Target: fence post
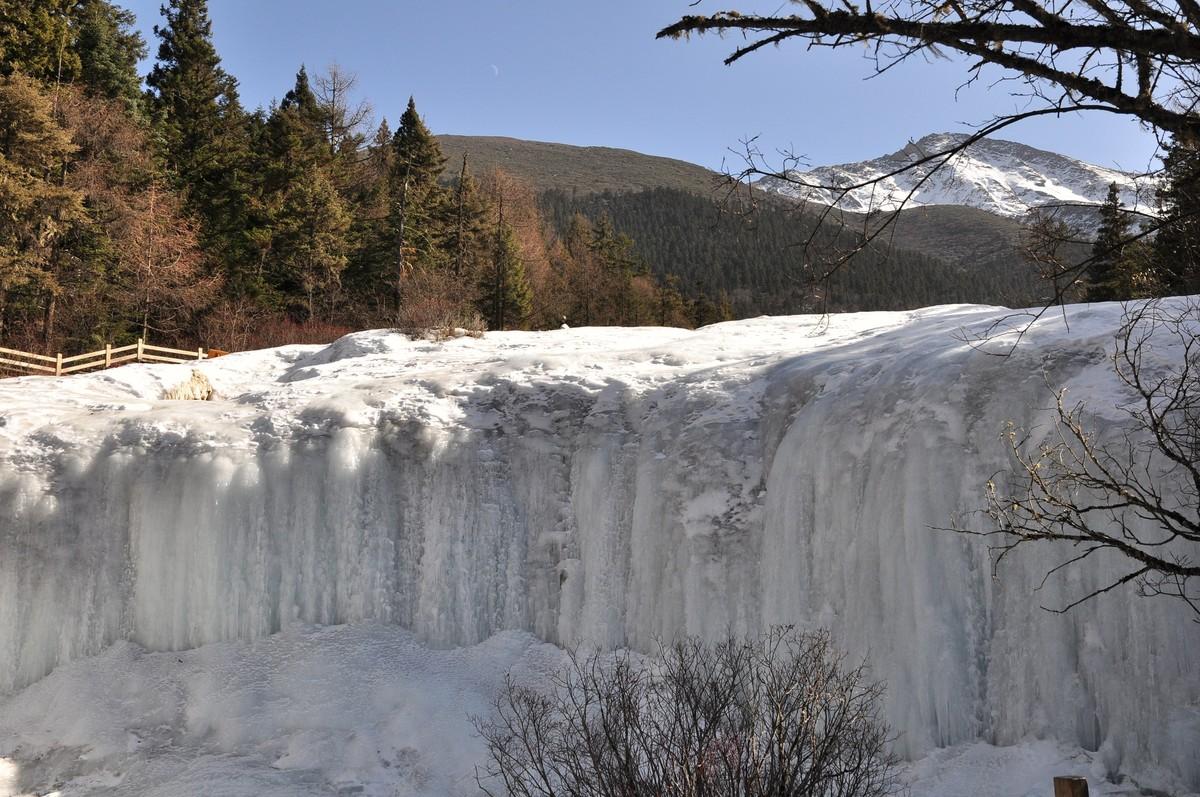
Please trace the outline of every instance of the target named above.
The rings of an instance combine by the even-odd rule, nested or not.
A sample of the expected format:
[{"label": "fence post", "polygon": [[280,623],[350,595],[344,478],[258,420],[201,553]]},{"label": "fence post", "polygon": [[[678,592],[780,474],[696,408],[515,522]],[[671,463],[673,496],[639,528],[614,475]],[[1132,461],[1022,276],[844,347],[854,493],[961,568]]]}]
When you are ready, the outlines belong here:
[{"label": "fence post", "polygon": [[62,376],[62,364],[63,356],[61,352],[56,354],[55,376]]},{"label": "fence post", "polygon": [[140,363],[143,361],[144,349],[144,341],[142,338],[138,338],[137,344],[136,361]]},{"label": "fence post", "polygon": [[104,369],[107,369],[111,367],[111,356],[112,344],[107,342],[105,349]]},{"label": "fence post", "polygon": [[198,348],[197,353],[197,360],[199,361],[205,359],[205,350],[202,348]]},{"label": "fence post", "polygon": [[1089,793],[1088,784],[1086,778],[1075,776],[1068,777],[1054,777],[1053,781],[1054,793],[1054,797],[1089,797]]}]

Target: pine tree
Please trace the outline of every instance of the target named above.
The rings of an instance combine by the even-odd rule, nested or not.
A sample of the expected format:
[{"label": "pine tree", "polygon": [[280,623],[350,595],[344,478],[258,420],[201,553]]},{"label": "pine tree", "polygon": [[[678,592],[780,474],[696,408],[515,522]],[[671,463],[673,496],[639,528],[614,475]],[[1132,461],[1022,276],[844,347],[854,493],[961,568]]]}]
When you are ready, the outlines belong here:
[{"label": "pine tree", "polygon": [[1130,235],[1130,225],[1128,217],[1122,210],[1117,184],[1113,181],[1110,185],[1104,204],[1099,209],[1100,222],[1087,273],[1086,297],[1088,301],[1111,301],[1129,298],[1131,282],[1125,273],[1129,265],[1126,259],[1126,249]]},{"label": "pine tree", "polygon": [[318,296],[327,309],[334,304],[334,292],[340,287],[342,271],[346,268],[350,217],[345,205],[328,179],[320,170],[314,169],[299,177],[287,190],[277,223],[273,251],[280,274],[280,287],[288,294],[304,296],[305,318],[315,318],[318,314]]},{"label": "pine tree", "polygon": [[0,79],[0,339],[5,333],[15,292],[41,310],[43,343],[48,346],[54,332],[56,306],[61,290],[59,275],[62,256],[60,242],[86,220],[81,194],[61,184],[67,161],[75,149],[68,135],[53,118],[53,98],[45,93],[36,81],[20,75]]},{"label": "pine tree", "polygon": [[491,262],[482,273],[478,300],[480,312],[490,329],[499,330],[519,328],[526,323],[532,311],[532,296],[525,272],[525,268],[512,229],[504,222],[504,207],[501,199],[498,210],[494,236],[494,245]]},{"label": "pine tree", "polygon": [[394,238],[386,231],[390,216],[390,182],[393,162],[392,133],[385,117],[378,127],[375,135],[367,146],[362,166],[362,184],[354,203],[351,236],[353,251],[346,273],[347,287],[354,297],[360,316],[372,323],[380,323],[394,307],[394,281],[390,278],[395,262]]},{"label": "pine tree", "polygon": [[604,213],[593,228],[588,247],[598,260],[601,274],[599,292],[605,306],[603,318],[606,324],[624,324],[632,322],[634,300],[633,293],[633,277],[645,269],[633,253],[633,240],[627,236],[616,232],[610,217]]},{"label": "pine tree", "polygon": [[325,138],[324,117],[316,96],[312,90],[305,66],[302,65],[296,76],[294,86],[285,95],[280,105],[280,113],[285,114],[292,114],[298,124],[302,126],[306,135],[312,138],[305,143],[315,149],[322,146],[328,149],[328,143]]},{"label": "pine tree", "polygon": [[581,213],[574,213],[570,219],[565,233],[564,244],[566,257],[561,267],[566,294],[568,298],[563,314],[570,324],[588,326],[599,323],[596,290],[600,283],[602,276],[597,260],[590,247],[593,231],[590,221]]},{"label": "pine tree", "polygon": [[309,82],[306,69],[302,66],[280,105],[272,109],[264,130],[265,157],[261,166],[262,177],[254,206],[256,226],[250,234],[265,270],[261,289],[277,302],[290,308],[294,317],[315,318],[319,303],[327,312],[334,304],[351,248],[349,211],[332,178],[334,153],[326,138],[322,112]]},{"label": "pine tree", "polygon": [[392,171],[389,177],[389,217],[384,233],[392,246],[392,278],[396,287],[398,303],[403,301],[403,286],[406,275],[416,268],[437,267],[445,262],[443,240],[447,210],[445,192],[439,182],[445,163],[440,147],[417,112],[411,97],[392,141]]},{"label": "pine tree", "polygon": [[297,72],[294,87],[287,92],[281,104],[272,110],[268,122],[272,159],[269,180],[275,188],[286,189],[289,183],[302,177],[314,170],[326,170],[334,154],[325,139],[321,115],[316,98],[311,89],[304,66]]},{"label": "pine tree", "polygon": [[90,94],[123,102],[128,110],[137,111],[141,102],[141,79],[137,72],[138,62],[145,57],[147,50],[145,42],[136,27],[136,18],[133,13],[103,0],[84,0],[80,12],[78,36],[75,46],[80,58],[80,79]]},{"label": "pine tree", "polygon": [[151,90],[151,105],[156,128],[161,141],[160,154],[170,174],[204,222],[204,241],[209,251],[230,271],[234,285],[242,284],[244,264],[249,261],[244,233],[247,227],[249,141],[246,117],[239,102],[236,80],[221,69],[219,57],[214,47],[206,0],[170,0],[162,9],[167,23],[154,29],[160,40],[157,62],[146,81]]},{"label": "pine tree", "polygon": [[1154,244],[1154,262],[1165,292],[1178,295],[1200,293],[1200,150],[1175,142],[1168,149],[1164,162],[1165,179],[1158,192],[1160,211],[1160,227]]},{"label": "pine tree", "polygon": [[77,0],[0,0],[0,75],[12,75],[15,71],[50,84],[71,82],[78,76],[80,68],[79,56],[73,46],[74,38],[73,24],[76,18]]},{"label": "pine tree", "polygon": [[445,167],[446,159],[442,153],[439,145],[416,110],[414,98],[410,97],[405,111],[401,117],[393,141],[396,174],[407,176],[413,187],[427,189],[437,186]]},{"label": "pine tree", "polygon": [[489,211],[488,204],[469,169],[467,158],[464,154],[458,175],[452,187],[451,208],[445,244],[450,260],[450,270],[456,281],[471,280],[478,272],[481,264],[486,258],[488,246],[487,239],[487,218]]}]

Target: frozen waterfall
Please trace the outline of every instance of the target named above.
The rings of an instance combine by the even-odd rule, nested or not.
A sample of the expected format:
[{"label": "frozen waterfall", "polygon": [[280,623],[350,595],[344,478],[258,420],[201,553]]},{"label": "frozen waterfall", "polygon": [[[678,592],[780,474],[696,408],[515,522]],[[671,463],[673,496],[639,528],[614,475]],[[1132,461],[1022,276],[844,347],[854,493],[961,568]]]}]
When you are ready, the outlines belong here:
[{"label": "frozen waterfall", "polygon": [[1049,384],[1066,386],[1117,433],[1119,388],[1106,358],[1121,308],[1102,304],[1039,322],[1010,358],[993,357],[966,344],[956,331],[987,326],[1005,311],[976,307],[732,322],[699,330],[577,329],[428,342],[382,332],[354,334],[328,347],[293,347],[224,357],[200,366],[219,394],[214,402],[161,401],[164,389],[189,377],[187,366],[132,366],[89,376],[0,381],[0,694],[29,685],[59,665],[128,639],[153,650],[179,650],[215,641],[263,637],[295,623],[339,624],[371,619],[402,625],[437,646],[471,645],[505,629],[523,629],[560,644],[650,647],[656,638],[686,632],[711,636],[781,623],[828,627],[852,655],[866,655],[888,686],[888,713],[909,756],[976,737],[1002,744],[1049,736],[1098,751],[1111,768],[1159,768],[1200,789],[1200,633],[1182,608],[1122,590],[1059,617],[1038,607],[1063,604],[1119,570],[1119,561],[1090,563],[1034,592],[1051,561],[1047,550],[1012,558],[994,580],[984,545],[934,528],[983,503],[982,484],[1008,462],[999,435],[1006,421],[1043,429],[1051,417]]}]

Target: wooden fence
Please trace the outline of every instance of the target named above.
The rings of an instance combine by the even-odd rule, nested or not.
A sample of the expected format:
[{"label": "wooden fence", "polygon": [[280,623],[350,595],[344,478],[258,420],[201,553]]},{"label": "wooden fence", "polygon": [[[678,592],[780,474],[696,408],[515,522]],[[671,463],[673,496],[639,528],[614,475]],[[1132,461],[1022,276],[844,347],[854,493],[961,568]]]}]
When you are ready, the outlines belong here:
[{"label": "wooden fence", "polygon": [[101,350],[65,357],[60,353],[54,356],[42,355],[4,348],[0,348],[0,376],[39,374],[60,376],[92,369],[103,369],[131,362],[146,362],[179,363],[204,360],[210,356],[207,349],[183,350],[151,345],[138,338],[137,343],[114,348],[110,343]]}]

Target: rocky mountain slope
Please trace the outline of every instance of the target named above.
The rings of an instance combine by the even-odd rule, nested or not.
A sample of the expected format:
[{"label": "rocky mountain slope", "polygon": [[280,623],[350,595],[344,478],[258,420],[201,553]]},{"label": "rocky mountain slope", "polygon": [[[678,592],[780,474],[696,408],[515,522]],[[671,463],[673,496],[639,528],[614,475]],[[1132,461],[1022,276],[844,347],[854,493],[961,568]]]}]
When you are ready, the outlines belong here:
[{"label": "rocky mountain slope", "polygon": [[[909,143],[897,152],[870,160],[790,172],[788,181],[768,177],[759,185],[789,197],[861,213],[896,209],[908,197],[905,207],[951,205],[972,207],[1010,218],[1021,218],[1034,208],[1101,204],[1111,183],[1118,183],[1124,205],[1149,211],[1153,200],[1152,184],[1126,172],[1093,165],[1077,159],[1014,142],[997,139],[980,140],[939,167],[940,158],[895,175],[895,171],[956,146],[967,138],[965,134],[935,133]],[[876,178],[875,184],[849,190],[843,196],[840,189],[858,185]]]}]

